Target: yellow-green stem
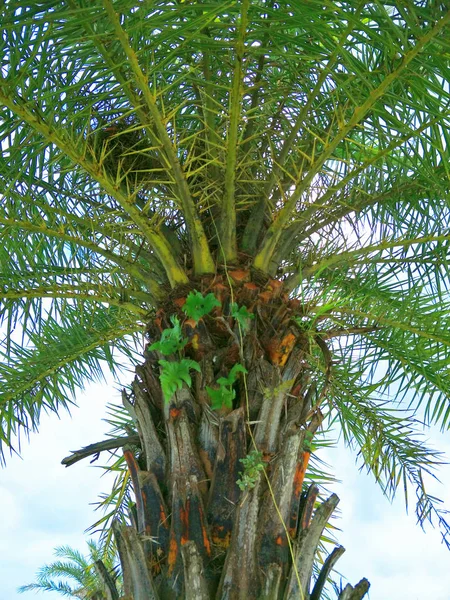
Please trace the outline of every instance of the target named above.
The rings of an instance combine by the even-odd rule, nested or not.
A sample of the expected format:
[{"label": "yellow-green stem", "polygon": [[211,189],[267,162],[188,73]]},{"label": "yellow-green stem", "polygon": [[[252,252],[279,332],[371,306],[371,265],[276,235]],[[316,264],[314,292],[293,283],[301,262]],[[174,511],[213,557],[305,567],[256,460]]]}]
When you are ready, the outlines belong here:
[{"label": "yellow-green stem", "polygon": [[0,102],[33,128],[49,142],[55,145],[75,164],[79,165],[95,180],[99,183],[106,193],[115,198],[142,232],[157,255],[164,267],[172,287],[188,281],[187,275],[174,258],[167,240],[153,227],[149,223],[147,217],[137,208],[132,200],[122,192],[119,184],[111,179],[105,172],[101,165],[92,159],[87,157],[85,153],[79,150],[74,140],[70,139],[64,131],[58,131],[56,124],[48,125],[37,110],[30,110],[24,100],[19,97],[13,98],[4,92],[4,88],[0,86]]},{"label": "yellow-green stem", "polygon": [[238,38],[236,42],[236,54],[230,101],[229,126],[227,140],[225,181],[225,188],[221,214],[221,244],[227,262],[231,263],[235,261],[237,256],[236,231],[235,186],[238,138],[238,130],[241,113],[243,74],[242,62],[245,48],[244,43],[248,16],[249,0],[242,0],[241,13],[238,34]]},{"label": "yellow-green stem", "polygon": [[131,68],[135,83],[142,93],[146,105],[154,121],[154,126],[165,153],[168,164],[171,168],[182,206],[185,220],[192,244],[192,253],[195,274],[213,273],[215,269],[215,264],[210,251],[206,235],[192,198],[182,169],[153,94],[150,89],[148,79],[141,69],[136,53],[129,43],[128,35],[123,28],[111,0],[103,0],[103,4]]}]

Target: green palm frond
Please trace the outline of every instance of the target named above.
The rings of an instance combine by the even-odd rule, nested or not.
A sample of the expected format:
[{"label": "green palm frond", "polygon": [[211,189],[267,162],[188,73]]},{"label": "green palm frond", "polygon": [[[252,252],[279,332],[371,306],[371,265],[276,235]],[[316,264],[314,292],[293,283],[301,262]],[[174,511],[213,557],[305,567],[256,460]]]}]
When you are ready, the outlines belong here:
[{"label": "green palm frond", "polygon": [[388,364],[383,380],[384,391],[398,388],[400,394],[408,394],[407,399],[409,406],[415,410],[422,409],[426,420],[440,423],[443,428],[448,427],[449,395],[448,370],[450,366],[450,338],[448,334],[448,323],[449,306],[447,302],[437,303],[435,294],[430,295],[419,288],[416,293],[399,292],[387,299],[386,295],[371,306],[367,306],[370,295],[366,296],[366,306],[344,307],[338,312],[352,321],[377,326],[375,331],[367,335],[363,342],[356,344],[356,348],[359,353],[358,362],[366,371],[378,365]]},{"label": "green palm frond", "polygon": [[337,358],[348,357],[350,363],[357,364],[361,374],[383,373],[376,393],[406,395],[409,408],[420,412],[426,422],[437,422],[444,428],[448,427],[450,411],[448,375],[450,364],[449,309],[450,305],[446,281],[448,277],[446,256],[449,248],[446,234],[443,239],[435,236],[433,246],[418,238],[391,242],[387,241],[376,248],[372,246],[340,253],[329,253],[331,258],[305,265],[299,292],[306,302],[311,314],[307,327],[311,327],[325,339],[337,339],[340,349]]},{"label": "green palm frond", "polygon": [[[111,451],[107,463],[101,467],[106,472],[115,474],[114,481],[110,492],[101,494],[99,500],[96,504],[96,509],[103,513],[101,517],[95,521],[88,531],[100,532],[105,549],[113,547],[113,541],[111,525],[113,521],[129,523],[134,503],[128,468],[122,452]],[[105,421],[111,428],[108,435],[115,437],[136,433],[136,425],[132,416],[126,407],[114,404],[107,404],[107,417]]]},{"label": "green palm frond", "polygon": [[402,408],[401,402],[386,396],[376,397],[379,388],[383,388],[385,384],[371,381],[364,386],[361,382],[361,374],[350,368],[345,371],[337,368],[330,392],[330,400],[337,410],[332,412],[346,443],[358,452],[358,460],[361,469],[365,469],[374,476],[386,496],[392,499],[400,486],[404,490],[406,509],[409,504],[409,489],[412,487],[416,495],[416,513],[418,521],[423,527],[426,522],[437,523],[447,546],[450,533],[450,524],[447,519],[449,511],[443,508],[440,500],[427,492],[423,476],[436,478],[436,469],[445,462],[443,454],[426,445],[422,431],[423,423],[416,419],[408,409]]},{"label": "green palm frond", "polygon": [[129,524],[133,521],[131,518],[135,505],[129,473],[124,457],[122,456],[102,467],[105,472],[116,474],[111,490],[108,492],[100,494],[98,502],[94,503],[96,510],[101,511],[102,515],[88,528],[87,532],[100,533],[102,541],[109,548],[113,541],[113,537],[112,522],[118,522]]},{"label": "green palm frond", "polygon": [[55,582],[48,579],[44,574],[42,575],[38,574],[38,583],[29,584],[24,586],[21,586],[18,591],[22,593],[30,591],[42,591],[57,592],[63,596],[68,597],[79,597],[77,594],[77,590],[71,587],[69,584],[61,582]]},{"label": "green palm frond", "polygon": [[133,349],[126,338],[132,336],[140,330],[139,324],[126,313],[113,307],[108,310],[98,304],[95,312],[81,311],[69,307],[65,308],[63,322],[48,316],[39,333],[30,332],[28,345],[24,346],[16,342],[10,341],[10,350],[3,353],[0,369],[0,392],[1,442],[10,448],[20,431],[28,432],[37,428],[42,411],[57,411],[62,407],[68,408],[73,401],[76,390],[82,388],[86,382],[101,378],[104,364],[113,372],[123,364],[123,354],[133,357]]},{"label": "green palm frond", "polygon": [[[106,592],[94,569],[94,562],[101,559],[105,566],[110,572],[114,572],[117,561],[116,550],[112,544],[107,550],[100,544],[90,539],[87,543],[89,551],[88,557],[70,546],[62,546],[55,548],[54,554],[58,558],[63,559],[43,566],[37,573],[37,582],[23,586],[18,589],[19,593],[30,591],[53,591],[67,597],[80,598],[106,598]],[[116,585],[121,585],[121,576],[115,578]],[[67,580],[77,584],[74,588]]]}]

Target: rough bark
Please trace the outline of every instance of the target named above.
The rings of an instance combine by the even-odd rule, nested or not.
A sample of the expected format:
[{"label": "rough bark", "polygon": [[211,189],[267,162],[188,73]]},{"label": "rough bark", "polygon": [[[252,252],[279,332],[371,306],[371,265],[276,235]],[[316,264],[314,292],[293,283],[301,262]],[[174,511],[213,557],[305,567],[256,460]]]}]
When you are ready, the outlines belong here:
[{"label": "rough bark", "polygon": [[185,586],[185,600],[209,600],[210,595],[207,583],[204,574],[204,564],[201,556],[194,541],[188,541],[182,546],[181,550],[184,568]]},{"label": "rough bark", "polygon": [[242,468],[240,461],[246,454],[246,440],[243,408],[239,408],[221,420],[218,448],[210,489],[207,511],[213,543],[218,547],[225,549],[229,546],[235,511],[241,495],[237,482],[241,474]]},{"label": "rough bark", "polygon": [[124,571],[124,579],[126,574],[129,589],[124,592],[134,600],[157,600],[159,597],[155,589],[152,577],[148,567],[141,540],[133,527],[119,527],[116,530],[116,542],[119,537],[122,550],[122,555],[125,554],[125,559],[122,564]]},{"label": "rough bark", "polygon": [[304,529],[301,530],[295,545],[295,564],[297,569],[291,569],[291,574],[289,578],[285,594],[285,600],[294,600],[299,597],[304,598],[309,596],[309,589],[313,566],[315,553],[318,546],[324,529],[331,515],[340,500],[334,493],[330,498],[321,504],[317,509],[310,525]]},{"label": "rough bark", "polygon": [[91,444],[79,450],[72,452],[69,456],[64,458],[60,463],[68,467],[85,458],[94,455],[94,459],[90,462],[94,462],[98,457],[101,452],[115,449],[129,445],[139,445],[140,439],[138,435],[131,435],[103,440],[99,442]]},{"label": "rough bark", "polygon": [[336,546],[333,550],[328,556],[322,568],[319,576],[317,579],[311,594],[310,600],[320,600],[321,595],[325,585],[328,577],[331,571],[339,558],[344,554],[345,550],[344,546]]},{"label": "rough bark", "polygon": [[370,587],[368,580],[364,578],[354,587],[349,584],[343,590],[339,597],[339,600],[361,600],[365,596],[368,591]]},{"label": "rough bark", "polygon": [[[188,342],[181,353],[200,364],[201,373],[196,373],[191,387],[178,390],[168,402],[164,401],[158,379],[160,354],[147,351],[145,363],[137,369],[131,395],[123,398],[136,422],[140,449],[126,445],[124,451],[134,490],[136,527],[115,524],[114,531],[124,575],[124,594],[135,600],[154,598],[166,599],[267,600],[319,600],[330,572],[343,550],[337,547],[325,562],[316,581],[312,582],[313,565],[324,529],[338,501],[337,495],[319,503],[317,486],[305,487],[305,478],[311,451],[311,441],[322,420],[320,404],[326,396],[331,356],[325,341],[308,338],[292,320],[301,313],[299,303],[286,298],[280,282],[253,277],[248,271],[235,271],[223,276],[196,281],[194,288],[214,293],[222,305],[198,322],[186,318],[180,309],[191,286],[174,294],[149,326],[150,342],[158,340],[171,315],[178,315]],[[217,379],[227,375],[237,362],[244,364],[248,374],[235,382],[233,404],[213,411],[206,388],[217,386]],[[245,468],[242,461],[256,447],[261,454],[259,475],[245,484]],[[231,314],[231,302],[245,306],[254,317],[244,330]],[[311,343],[324,360],[323,377],[314,379],[310,351]],[[352,600],[363,597],[367,588],[364,580],[354,588],[348,585],[341,595],[341,600]]]},{"label": "rough bark", "polygon": [[260,505],[260,498],[261,478],[255,486],[241,502],[238,506],[235,515],[231,541],[228,549],[220,583],[216,598],[223,600],[244,600],[256,597],[255,592],[260,586],[256,550],[256,537],[258,529],[258,517]]},{"label": "rough bark", "polygon": [[94,564],[95,571],[102,582],[104,586],[106,595],[106,600],[119,600],[119,594],[116,586],[113,579],[104,564],[101,560],[97,560]]}]

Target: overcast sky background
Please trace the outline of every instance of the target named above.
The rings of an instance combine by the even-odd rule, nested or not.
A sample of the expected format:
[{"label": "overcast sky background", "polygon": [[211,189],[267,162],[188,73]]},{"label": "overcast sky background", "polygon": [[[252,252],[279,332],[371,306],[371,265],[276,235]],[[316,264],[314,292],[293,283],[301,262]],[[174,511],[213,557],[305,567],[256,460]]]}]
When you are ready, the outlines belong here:
[{"label": "overcast sky background", "polygon": [[[8,459],[6,468],[0,471],[0,509],[3,521],[0,537],[0,600],[58,597],[54,592],[17,594],[17,587],[34,581],[36,572],[44,563],[52,562],[54,546],[67,544],[85,553],[86,547],[84,530],[98,518],[92,505],[100,492],[108,490],[108,481],[100,477],[101,472],[86,460],[66,469],[59,462],[71,451],[103,438],[109,426],[101,420],[105,417],[105,403],[120,400],[116,385],[109,378],[106,383],[90,385],[78,398],[79,408],[74,408],[71,416],[63,412],[60,419],[54,415],[43,418],[40,432],[22,445],[22,459],[15,456]],[[322,458],[334,464],[334,472],[341,481],[332,488],[340,497],[341,518],[334,522],[342,530],[337,533],[338,541],[348,550],[337,564],[338,570],[354,584],[365,575],[371,583],[370,600],[450,600],[450,553],[442,543],[439,532],[428,527],[426,535],[415,523],[414,512],[406,516],[401,490],[396,501],[391,505],[370,477],[357,470],[354,457],[347,449],[341,448],[321,453]],[[440,472],[442,483],[432,489],[450,509],[450,466],[444,466]],[[442,434],[433,431],[432,444],[450,455],[450,433]],[[130,373],[122,376],[123,384],[130,382]]]}]

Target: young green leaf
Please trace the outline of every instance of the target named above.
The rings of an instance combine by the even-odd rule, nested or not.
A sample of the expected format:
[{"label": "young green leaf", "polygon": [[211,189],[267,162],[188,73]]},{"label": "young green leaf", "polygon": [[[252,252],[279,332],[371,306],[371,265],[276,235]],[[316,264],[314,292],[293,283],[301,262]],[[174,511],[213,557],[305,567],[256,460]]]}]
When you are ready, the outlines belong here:
[{"label": "young green leaf", "polygon": [[163,330],[160,340],[149,346],[149,350],[156,350],[167,356],[173,354],[181,349],[186,345],[188,340],[184,337],[181,329],[181,325],[179,320],[176,316],[172,316],[171,321],[174,327]]},{"label": "young green leaf", "polygon": [[213,389],[207,386],[206,387],[207,392],[211,400],[211,407],[215,410],[221,410],[224,406],[231,409],[232,407],[232,402],[235,397],[235,391],[231,388],[224,387],[222,386],[218,389]]},{"label": "young green leaf", "polygon": [[313,436],[312,432],[311,432],[307,430],[305,434],[305,438],[303,444],[303,450],[306,452],[312,452],[313,450],[313,443],[312,445]]},{"label": "young green leaf", "polygon": [[250,320],[254,318],[254,314],[249,312],[245,305],[239,307],[237,303],[231,303],[231,315],[240,325],[244,332],[247,331],[250,325]]},{"label": "young green leaf", "polygon": [[238,363],[233,366],[229,373],[227,377],[220,377],[217,381],[218,384],[222,386],[231,386],[236,382],[238,373],[247,373],[247,370],[242,365]]},{"label": "young green leaf", "polygon": [[293,320],[301,331],[308,331],[312,329],[314,324],[314,319],[309,316],[303,316],[301,317],[293,317],[292,321]]},{"label": "young green leaf", "polygon": [[182,309],[188,317],[197,322],[204,316],[208,314],[216,307],[221,306],[220,301],[211,293],[204,296],[198,291],[191,291],[187,297],[186,301]]},{"label": "young green leaf", "polygon": [[232,409],[232,402],[235,397],[235,392],[232,387],[236,380],[238,373],[247,373],[247,370],[240,364],[235,364],[232,368],[227,376],[218,378],[217,383],[220,387],[217,389],[213,389],[207,386],[206,389],[211,401],[211,405],[214,410],[219,410],[225,407]]},{"label": "young green leaf", "polygon": [[163,393],[166,402],[169,402],[176,391],[182,388],[184,382],[190,387],[192,383],[192,380],[190,374],[190,370],[193,369],[200,372],[200,366],[196,361],[189,359],[183,359],[180,361],[172,361],[160,360],[159,363],[162,368],[160,376],[160,380]]},{"label": "young green leaf", "polygon": [[243,491],[254,488],[259,477],[259,473],[265,469],[265,465],[262,452],[253,449],[246,457],[240,460],[244,468],[241,478],[236,481],[239,488]]}]

